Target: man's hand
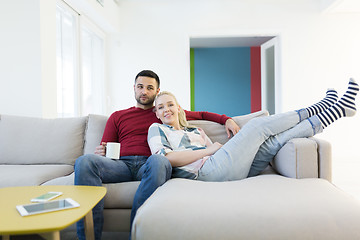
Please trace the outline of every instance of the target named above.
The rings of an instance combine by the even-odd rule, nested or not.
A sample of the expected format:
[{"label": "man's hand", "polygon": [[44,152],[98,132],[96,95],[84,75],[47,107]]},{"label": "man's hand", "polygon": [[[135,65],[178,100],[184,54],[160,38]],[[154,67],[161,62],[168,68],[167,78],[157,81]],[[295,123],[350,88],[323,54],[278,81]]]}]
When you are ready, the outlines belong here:
[{"label": "man's hand", "polygon": [[106,143],[104,142],[102,142],[101,145],[97,146],[94,153],[97,155],[104,156],[105,156],[106,152]]},{"label": "man's hand", "polygon": [[225,123],[225,128],[229,139],[231,136],[231,134],[234,135],[238,133],[240,129],[240,128],[233,119],[229,118]]}]

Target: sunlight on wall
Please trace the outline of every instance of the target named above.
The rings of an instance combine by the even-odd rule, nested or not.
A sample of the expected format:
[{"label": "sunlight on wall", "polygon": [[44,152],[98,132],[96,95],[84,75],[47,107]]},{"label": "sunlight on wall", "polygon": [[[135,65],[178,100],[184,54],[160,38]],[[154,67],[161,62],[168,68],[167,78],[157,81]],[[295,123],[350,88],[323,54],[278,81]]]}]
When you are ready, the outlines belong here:
[{"label": "sunlight on wall", "polygon": [[360,133],[360,127],[358,123],[360,122],[360,115],[358,112],[357,115],[351,118],[341,119],[329,127],[329,129],[325,129],[324,133],[317,135],[321,138],[330,142],[332,146],[332,163],[333,183],[339,188],[360,200],[360,155],[359,153],[360,143],[357,138]]},{"label": "sunlight on wall", "polygon": [[360,201],[360,177],[359,173],[360,167],[360,157],[342,157],[337,158],[333,157],[333,183],[338,187],[347,193],[351,195]]}]

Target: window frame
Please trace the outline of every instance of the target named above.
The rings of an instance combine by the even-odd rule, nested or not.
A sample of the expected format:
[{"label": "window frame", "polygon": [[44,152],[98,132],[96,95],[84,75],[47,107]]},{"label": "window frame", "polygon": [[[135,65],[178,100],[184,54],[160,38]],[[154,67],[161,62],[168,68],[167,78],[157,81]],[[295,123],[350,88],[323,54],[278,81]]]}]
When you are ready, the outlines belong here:
[{"label": "window frame", "polygon": [[[105,114],[105,85],[106,73],[105,69],[106,65],[106,51],[107,47],[106,42],[106,35],[104,31],[103,31],[97,26],[89,19],[85,16],[80,17],[80,27],[79,31],[80,39],[79,38],[80,44],[83,40],[82,38],[82,34],[83,28],[84,28],[93,33],[102,40],[103,44],[103,70],[102,68],[103,73],[102,80],[101,89],[99,89],[101,96],[101,100],[100,104],[101,112],[97,112],[97,114]],[[84,115],[84,108],[82,100],[83,98],[83,83],[84,85],[83,72],[82,61],[83,57],[82,50],[82,46],[81,44],[79,48],[80,54],[79,52],[80,70],[80,90],[79,95],[80,99],[80,115]]]},{"label": "window frame", "polygon": [[[105,88],[106,70],[105,72],[106,64],[106,51],[107,47],[106,42],[106,33],[99,27],[88,18],[80,13],[74,9],[72,7],[62,0],[56,0],[56,7],[58,10],[58,7],[70,13],[75,18],[74,31],[75,40],[74,47],[74,97],[73,95],[74,101],[73,105],[74,109],[73,113],[64,113],[63,109],[57,109],[57,113],[58,117],[77,117],[82,116],[90,113],[85,113],[84,111],[83,90],[84,83],[83,74],[83,56],[82,52],[83,44],[82,33],[83,29],[93,33],[102,41],[102,48],[103,60],[102,65],[103,69],[101,70],[103,73],[102,79],[100,85],[102,86],[101,89],[96,89],[96,91],[101,91],[100,95],[101,95],[100,100],[96,101],[100,105],[95,108],[101,109],[100,112],[95,112],[95,114],[104,114],[106,109],[105,108]],[[58,65],[57,68],[57,82],[59,81],[58,76]],[[57,94],[59,94],[58,85],[57,83]],[[57,103],[59,99],[57,96]]]}]

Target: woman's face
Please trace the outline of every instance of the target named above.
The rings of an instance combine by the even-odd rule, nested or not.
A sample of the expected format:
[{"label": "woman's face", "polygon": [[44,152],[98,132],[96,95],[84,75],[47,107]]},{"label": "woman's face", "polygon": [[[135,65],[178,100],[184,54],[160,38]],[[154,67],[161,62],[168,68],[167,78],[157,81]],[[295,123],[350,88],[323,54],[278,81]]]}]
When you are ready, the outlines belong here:
[{"label": "woman's face", "polygon": [[179,118],[180,106],[176,104],[175,100],[172,96],[164,94],[157,98],[155,107],[156,109],[156,115],[162,122],[163,123],[172,126],[176,129],[180,129]]}]

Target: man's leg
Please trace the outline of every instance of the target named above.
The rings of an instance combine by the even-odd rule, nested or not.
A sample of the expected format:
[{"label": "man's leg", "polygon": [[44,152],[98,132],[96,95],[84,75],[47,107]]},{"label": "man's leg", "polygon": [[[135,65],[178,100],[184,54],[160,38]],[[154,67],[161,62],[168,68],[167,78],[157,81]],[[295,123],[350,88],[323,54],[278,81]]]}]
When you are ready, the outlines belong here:
[{"label": "man's leg", "polygon": [[[158,187],[162,185],[171,178],[172,168],[170,163],[168,159],[164,156],[155,154],[149,157],[144,165],[140,169],[137,177],[141,182],[136,192],[133,203],[131,215],[131,227],[135,216],[138,209],[151,195]],[[131,235],[131,228],[130,233]]]},{"label": "man's leg", "polygon": [[[76,161],[75,164],[75,179],[74,184],[77,185],[98,186],[102,186],[102,183],[110,183],[131,181],[131,173],[125,163],[121,160],[114,160],[93,154],[90,154],[79,157]],[[103,225],[103,218],[104,200],[102,200],[94,207],[93,211],[94,227],[95,239],[101,240],[102,231]],[[83,219],[77,223],[77,233],[80,240],[85,239]]]}]

